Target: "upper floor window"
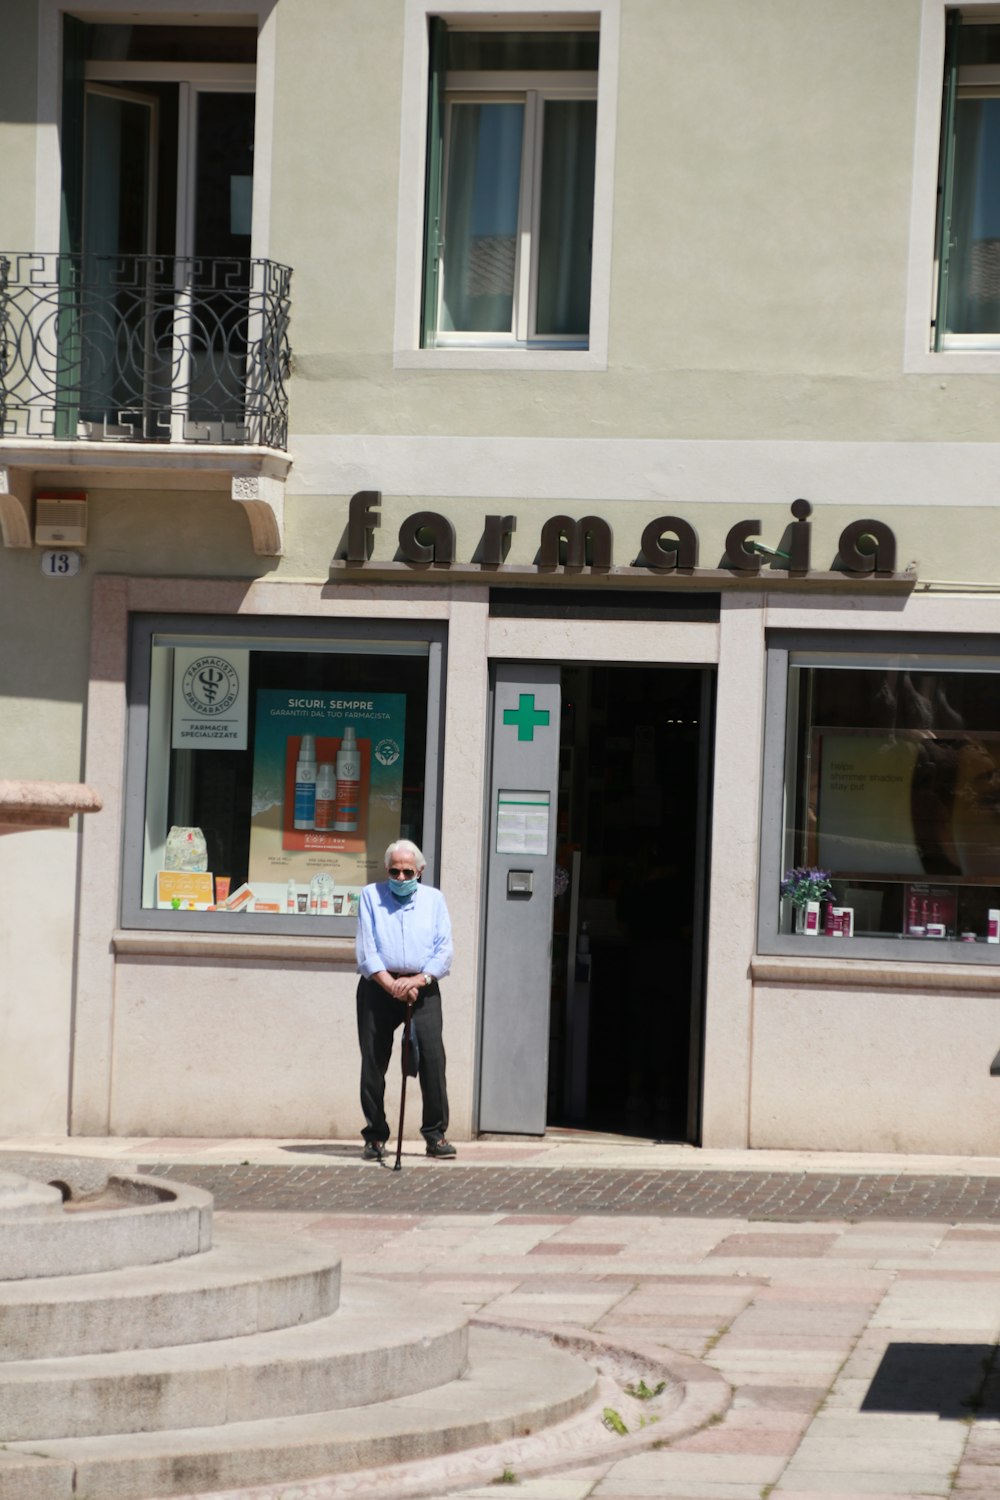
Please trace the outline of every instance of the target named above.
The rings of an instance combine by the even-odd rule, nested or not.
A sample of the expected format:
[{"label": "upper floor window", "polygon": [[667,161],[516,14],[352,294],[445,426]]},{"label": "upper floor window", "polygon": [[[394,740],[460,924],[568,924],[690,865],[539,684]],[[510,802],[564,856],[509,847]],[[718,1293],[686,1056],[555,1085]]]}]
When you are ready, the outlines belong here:
[{"label": "upper floor window", "polygon": [[598,30],[464,30],[435,17],[431,20],[422,333],[422,347],[547,348],[585,349],[589,346],[597,126]]},{"label": "upper floor window", "polygon": [[934,349],[1000,348],[1000,22],[977,19],[956,10],[948,14],[946,39],[938,203],[938,266]]}]

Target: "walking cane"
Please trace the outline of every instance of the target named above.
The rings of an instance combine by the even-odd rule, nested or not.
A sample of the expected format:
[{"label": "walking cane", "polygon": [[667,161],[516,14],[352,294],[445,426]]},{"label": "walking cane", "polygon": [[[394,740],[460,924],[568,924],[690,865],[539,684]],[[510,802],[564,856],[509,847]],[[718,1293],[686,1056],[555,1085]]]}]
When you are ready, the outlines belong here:
[{"label": "walking cane", "polygon": [[399,1118],[399,1126],[396,1157],[393,1170],[400,1171],[402,1150],[406,1089],[411,1032],[414,1005],[415,1001],[407,1001],[406,1006],[406,1015],[404,1023],[402,1061],[402,1082]]}]

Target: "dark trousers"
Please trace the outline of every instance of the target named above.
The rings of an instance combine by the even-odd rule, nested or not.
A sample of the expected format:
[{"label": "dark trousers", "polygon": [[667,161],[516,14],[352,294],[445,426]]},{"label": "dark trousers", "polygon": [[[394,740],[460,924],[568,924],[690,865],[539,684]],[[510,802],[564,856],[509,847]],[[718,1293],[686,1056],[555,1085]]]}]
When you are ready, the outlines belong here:
[{"label": "dark trousers", "polygon": [[[406,1004],[390,996],[375,982],[362,977],[357,988],[357,1016],[361,1063],[361,1105],[365,1121],[362,1134],[366,1141],[383,1143],[389,1139],[390,1131],[384,1109],[385,1078],[392,1052],[394,1032],[405,1022]],[[436,982],[423,989],[413,1008],[413,1028],[419,1048],[419,1077],[423,1107],[421,1131],[427,1141],[441,1139],[447,1131],[448,1114],[440,989]]]}]

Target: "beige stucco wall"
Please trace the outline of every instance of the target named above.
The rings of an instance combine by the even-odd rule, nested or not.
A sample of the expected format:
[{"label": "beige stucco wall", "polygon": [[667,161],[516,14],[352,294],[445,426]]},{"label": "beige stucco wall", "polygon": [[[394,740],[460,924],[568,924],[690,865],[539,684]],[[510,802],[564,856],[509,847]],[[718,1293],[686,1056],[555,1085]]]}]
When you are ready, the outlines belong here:
[{"label": "beige stucco wall", "polygon": [[77,838],[71,830],[50,829],[8,833],[0,839],[0,1135],[63,1134],[67,1127],[73,982],[74,934],[72,915],[75,905]]},{"label": "beige stucco wall", "polygon": [[[474,433],[869,440],[993,439],[991,377],[905,377],[902,368],[920,24],[919,0],[774,1],[754,6],[731,0],[622,0],[616,135],[609,369],[601,373],[393,369],[403,7],[372,7],[364,0],[301,0],[281,13],[278,31],[271,253],[294,267],[292,429],[300,433]],[[330,52],[314,42],[323,33],[348,64],[330,87]]]},{"label": "beige stucco wall", "polygon": [[930,978],[912,989],[885,991],[840,987],[834,979],[819,987],[755,985],[753,1001],[753,1043],[749,1138],[751,1146],[993,1155],[1000,1149],[1000,1083],[989,1075],[990,1062],[1000,1046],[997,994],[971,994],[949,990],[947,981]]},{"label": "beige stucco wall", "polygon": [[355,1134],[359,1130],[358,1107],[349,1108],[357,1093],[357,1045],[354,1006],[355,978],[349,968],[271,961],[158,960],[120,957],[115,970],[114,1045],[110,1123],[111,1134],[154,1135],[321,1137]]}]

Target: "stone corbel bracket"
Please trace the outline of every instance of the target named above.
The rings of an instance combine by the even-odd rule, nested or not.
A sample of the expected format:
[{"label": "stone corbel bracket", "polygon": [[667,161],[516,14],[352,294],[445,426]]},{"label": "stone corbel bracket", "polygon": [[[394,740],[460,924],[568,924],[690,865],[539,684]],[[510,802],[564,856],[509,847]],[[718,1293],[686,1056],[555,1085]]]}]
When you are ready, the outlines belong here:
[{"label": "stone corbel bracket", "polygon": [[285,480],[257,473],[233,476],[231,483],[231,498],[242,505],[250,525],[254,550],[257,555],[280,557],[283,551],[283,533]]},{"label": "stone corbel bracket", "polygon": [[31,519],[31,487],[30,476],[23,471],[4,465],[0,465],[0,533],[4,546],[10,548],[30,548],[32,544]]},{"label": "stone corbel bracket", "polygon": [[202,487],[215,493],[229,485],[231,498],[242,506],[249,520],[253,549],[259,556],[282,556],[285,478],[291,465],[287,455],[269,450],[244,450],[241,456],[219,445],[168,445],[120,443],[96,444],[51,442],[43,446],[20,444],[15,462],[0,462],[0,539],[6,548],[30,548],[34,543],[32,525],[32,491],[39,471],[58,475],[60,484],[169,489],[174,482],[186,489]]},{"label": "stone corbel bracket", "polygon": [[48,828],[66,828],[74,814],[97,812],[103,807],[103,801],[99,794],[85,784],[34,781],[30,780],[0,780],[0,834]]}]

